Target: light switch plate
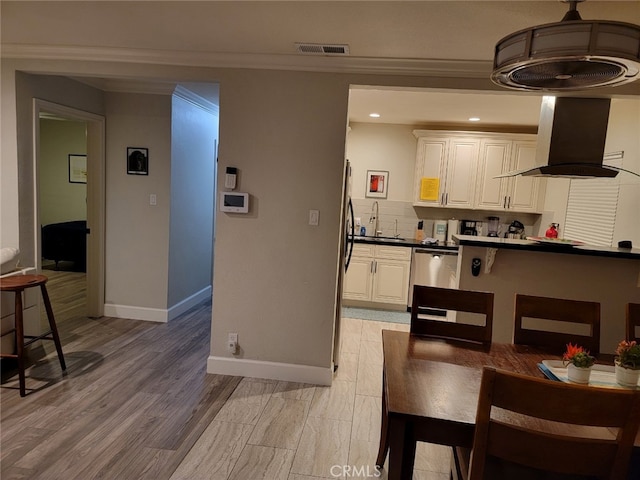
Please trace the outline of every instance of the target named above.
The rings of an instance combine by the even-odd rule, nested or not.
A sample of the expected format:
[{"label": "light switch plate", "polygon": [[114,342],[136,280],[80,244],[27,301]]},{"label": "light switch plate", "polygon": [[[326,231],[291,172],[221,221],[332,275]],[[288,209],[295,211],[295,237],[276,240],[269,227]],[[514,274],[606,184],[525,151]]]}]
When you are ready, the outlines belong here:
[{"label": "light switch plate", "polygon": [[316,226],[319,224],[319,210],[310,210],[309,213],[309,225]]}]

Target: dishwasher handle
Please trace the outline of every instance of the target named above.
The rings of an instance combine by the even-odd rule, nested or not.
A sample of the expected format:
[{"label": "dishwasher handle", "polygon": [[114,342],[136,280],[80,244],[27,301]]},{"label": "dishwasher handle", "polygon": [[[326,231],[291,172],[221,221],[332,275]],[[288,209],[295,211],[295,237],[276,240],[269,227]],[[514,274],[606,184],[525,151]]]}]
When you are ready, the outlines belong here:
[{"label": "dishwasher handle", "polygon": [[433,249],[432,249],[415,248],[413,253],[420,254],[442,255],[457,256],[458,256],[458,251],[456,250]]}]

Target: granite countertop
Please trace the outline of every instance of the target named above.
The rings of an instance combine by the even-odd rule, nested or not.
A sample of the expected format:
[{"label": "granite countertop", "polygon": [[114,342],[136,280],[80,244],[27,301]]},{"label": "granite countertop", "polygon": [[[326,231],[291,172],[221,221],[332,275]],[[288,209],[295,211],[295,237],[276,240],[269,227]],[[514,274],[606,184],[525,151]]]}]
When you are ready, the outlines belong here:
[{"label": "granite countertop", "polygon": [[450,250],[457,251],[460,247],[454,243],[444,243],[440,242],[436,244],[424,244],[414,239],[387,237],[360,236],[356,235],[354,238],[354,243],[365,244],[383,245],[413,248],[427,248],[443,250]]},{"label": "granite countertop", "polygon": [[625,249],[613,247],[607,247],[588,245],[583,245],[579,246],[547,244],[540,243],[533,240],[525,240],[478,236],[460,235],[453,235],[453,239],[455,243],[461,246],[471,246],[508,249],[570,254],[635,259],[640,260],[640,248]]}]

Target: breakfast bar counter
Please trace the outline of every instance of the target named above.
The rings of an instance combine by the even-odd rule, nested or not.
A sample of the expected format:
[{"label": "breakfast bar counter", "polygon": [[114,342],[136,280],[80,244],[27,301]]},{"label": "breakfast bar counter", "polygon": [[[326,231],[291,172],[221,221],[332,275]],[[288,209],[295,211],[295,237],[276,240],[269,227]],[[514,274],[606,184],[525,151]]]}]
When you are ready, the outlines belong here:
[{"label": "breakfast bar counter", "polygon": [[569,242],[564,243],[560,240],[555,242],[551,240],[547,242],[543,242],[525,239],[516,239],[463,235],[454,235],[453,238],[455,243],[462,246],[474,246],[481,247],[550,253],[559,253],[575,255],[601,256],[606,257],[635,259],[640,260],[640,248],[623,248],[605,247],[589,245],[573,245]]},{"label": "breakfast bar counter", "polygon": [[514,301],[516,293],[529,295],[599,302],[601,306],[601,342],[600,349],[602,353],[613,353],[617,344],[625,335],[625,310],[627,303],[640,303],[640,249],[623,249],[588,246],[546,245],[534,241],[454,235],[454,240],[459,246],[457,279],[459,289],[490,291],[494,293],[494,318],[493,341],[507,343],[512,340],[513,332]]}]

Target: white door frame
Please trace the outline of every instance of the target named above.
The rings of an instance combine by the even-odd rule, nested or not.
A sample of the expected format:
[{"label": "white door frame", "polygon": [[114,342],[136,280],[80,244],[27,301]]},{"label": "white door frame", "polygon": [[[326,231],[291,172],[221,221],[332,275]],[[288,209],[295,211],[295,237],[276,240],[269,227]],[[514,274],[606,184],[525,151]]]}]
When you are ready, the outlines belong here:
[{"label": "white door frame", "polygon": [[104,315],[105,292],[105,140],[105,120],[104,116],[99,115],[39,99],[33,99],[33,120],[34,130],[33,134],[34,168],[34,226],[36,251],[35,266],[41,271],[41,236],[39,202],[39,174],[38,169],[40,153],[40,140],[39,119],[41,113],[53,114],[76,121],[86,121],[87,129],[87,226],[90,232],[87,236],[87,313],[89,317],[100,317]]}]

